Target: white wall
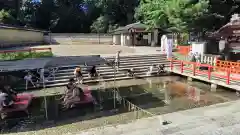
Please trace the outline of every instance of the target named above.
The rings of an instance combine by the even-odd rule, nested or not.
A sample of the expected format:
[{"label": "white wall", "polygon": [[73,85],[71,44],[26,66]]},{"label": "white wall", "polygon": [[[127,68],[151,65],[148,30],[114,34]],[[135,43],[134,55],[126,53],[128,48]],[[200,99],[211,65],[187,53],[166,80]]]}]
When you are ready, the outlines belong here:
[{"label": "white wall", "polygon": [[[44,36],[45,40],[45,41],[49,43],[51,41],[52,43],[67,44],[90,44],[88,43],[94,44],[98,44],[100,42],[102,44],[112,44],[113,38],[111,34],[107,34],[89,33],[52,33],[49,35]],[[51,36],[51,40],[50,38]]]},{"label": "white wall", "polygon": [[113,45],[120,45],[121,43],[121,35],[119,34],[117,35],[113,35]]},{"label": "white wall", "polygon": [[0,29],[0,43],[1,47],[21,46],[25,45],[34,44],[43,44],[44,40],[43,33],[42,31],[32,30],[21,28],[11,27],[5,26],[1,26]]}]

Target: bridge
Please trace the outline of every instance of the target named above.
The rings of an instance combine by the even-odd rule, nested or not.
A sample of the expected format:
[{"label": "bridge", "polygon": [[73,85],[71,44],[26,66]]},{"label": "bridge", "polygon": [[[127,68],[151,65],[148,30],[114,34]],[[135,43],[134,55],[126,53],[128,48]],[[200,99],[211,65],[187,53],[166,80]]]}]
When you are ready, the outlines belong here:
[{"label": "bridge", "polygon": [[212,90],[216,90],[217,86],[220,86],[236,90],[236,91],[240,91],[240,74],[234,73],[234,69],[235,70],[237,69],[229,68],[224,72],[222,71],[218,71],[219,67],[217,69],[216,67],[209,64],[203,64],[196,62],[192,62],[180,60],[176,60],[172,59],[170,61],[170,66],[169,71],[176,74],[188,77],[190,81],[191,80],[194,79],[210,83],[211,84],[211,88]]}]

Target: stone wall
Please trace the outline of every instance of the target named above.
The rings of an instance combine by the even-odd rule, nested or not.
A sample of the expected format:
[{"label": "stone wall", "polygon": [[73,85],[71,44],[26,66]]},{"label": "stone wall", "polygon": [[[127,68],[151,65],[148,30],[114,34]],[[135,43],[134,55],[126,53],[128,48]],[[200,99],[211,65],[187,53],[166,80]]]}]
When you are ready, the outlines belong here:
[{"label": "stone wall", "polygon": [[0,29],[0,46],[1,48],[5,48],[19,46],[29,45],[38,44],[43,44],[44,42],[43,31],[36,30],[23,28],[7,26],[2,26],[1,24]]}]

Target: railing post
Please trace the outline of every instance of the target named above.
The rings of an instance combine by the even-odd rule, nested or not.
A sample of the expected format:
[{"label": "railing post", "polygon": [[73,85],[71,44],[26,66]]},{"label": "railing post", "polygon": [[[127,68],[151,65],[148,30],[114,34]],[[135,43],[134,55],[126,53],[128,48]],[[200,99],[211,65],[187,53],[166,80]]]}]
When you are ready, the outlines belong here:
[{"label": "railing post", "polygon": [[182,74],[183,72],[183,61],[181,61],[181,67],[180,65],[181,71]]},{"label": "railing post", "polygon": [[196,63],[193,63],[193,76],[195,76],[196,72]]},{"label": "railing post", "polygon": [[170,59],[170,70],[173,71],[173,59]]},{"label": "railing post", "polygon": [[208,78],[210,81],[211,77],[211,66],[209,64],[208,69]]},{"label": "railing post", "polygon": [[230,82],[230,71],[231,73],[230,68],[227,69],[227,75],[226,82],[229,86]]}]

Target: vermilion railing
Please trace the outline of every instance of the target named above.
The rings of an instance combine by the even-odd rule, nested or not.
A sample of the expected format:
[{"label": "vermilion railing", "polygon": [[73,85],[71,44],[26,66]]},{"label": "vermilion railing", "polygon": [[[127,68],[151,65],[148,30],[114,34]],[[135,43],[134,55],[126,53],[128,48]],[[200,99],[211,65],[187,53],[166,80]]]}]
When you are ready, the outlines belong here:
[{"label": "vermilion railing", "polygon": [[230,67],[231,69],[231,73],[233,73],[240,74],[240,62],[233,62],[229,61],[217,60],[216,63],[216,70],[221,71],[225,71],[229,69]]},{"label": "vermilion railing", "polygon": [[28,48],[28,49],[14,50],[8,50],[0,51],[0,54],[5,53],[10,53],[23,52],[29,52],[42,51],[52,51],[52,49],[50,48]]},{"label": "vermilion railing", "polygon": [[[170,70],[173,71],[175,64],[179,69],[182,74],[184,71],[188,71],[192,72],[193,77],[194,76],[201,75],[207,76],[208,80],[211,80],[213,76],[214,77],[221,78],[221,79],[225,79],[226,83],[226,84],[230,84],[230,81],[240,81],[240,75],[238,74],[234,74],[230,71],[235,69],[230,68],[224,70],[226,71],[222,72],[217,71],[216,73],[216,69],[219,69],[219,67],[214,66],[207,64],[203,64],[195,62],[191,62],[179,60],[175,60],[171,59],[170,62]],[[204,68],[204,70],[203,70],[199,68]],[[180,67],[179,65],[180,63]]]}]

